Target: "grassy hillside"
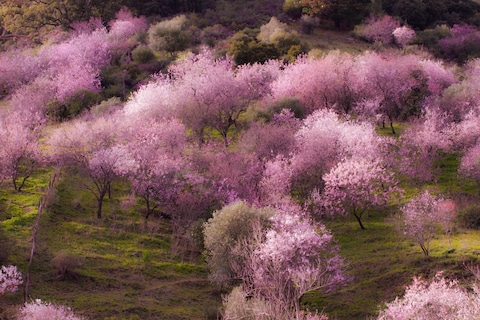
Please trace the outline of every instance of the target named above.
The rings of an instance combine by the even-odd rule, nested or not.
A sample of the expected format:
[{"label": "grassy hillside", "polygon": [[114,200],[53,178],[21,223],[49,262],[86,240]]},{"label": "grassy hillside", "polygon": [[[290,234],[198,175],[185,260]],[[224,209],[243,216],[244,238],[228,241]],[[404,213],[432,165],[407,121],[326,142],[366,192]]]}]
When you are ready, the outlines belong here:
[{"label": "grassy hillside", "polygon": [[[102,219],[96,219],[96,202],[94,196],[85,188],[86,178],[73,171],[63,171],[56,181],[55,192],[41,218],[37,238],[37,246],[31,270],[31,285],[29,289],[29,298],[71,306],[77,314],[94,320],[218,319],[224,292],[208,283],[208,268],[199,251],[180,256],[174,249],[169,221],[158,217],[142,218],[143,207],[141,202],[130,207],[122,206],[130,188],[125,181],[114,181],[111,198],[106,197]],[[457,227],[451,237],[440,235],[431,243],[431,256],[425,259],[419,246],[401,237],[395,230],[395,219],[399,203],[392,203],[383,211],[369,212],[365,220],[366,230],[361,230],[355,219],[341,218],[323,221],[333,234],[347,263],[351,281],[338,291],[326,294],[314,292],[307,294],[302,301],[304,309],[323,310],[333,319],[353,320],[374,317],[383,302],[392,300],[403,293],[413,276],[431,277],[438,271],[445,271],[446,275],[466,281],[471,277],[464,267],[470,263],[477,263],[480,250],[480,232]],[[36,170],[21,193],[14,191],[8,180],[0,184],[0,225],[8,239],[4,245],[0,240],[0,250],[9,250],[10,256],[3,264],[15,264],[22,272],[26,273],[32,242],[32,233],[38,211],[38,205],[43,197],[54,171],[50,166]],[[444,193],[451,198],[478,201],[478,185],[457,178],[458,160],[454,154],[444,156],[438,165],[440,169],[437,184],[425,185],[404,181],[401,187],[405,189],[406,200],[425,187]],[[301,34],[301,41],[320,51],[339,50],[351,53],[358,53],[371,49],[372,45],[353,38],[350,32],[316,29],[312,34]],[[23,303],[23,287],[19,292],[0,297],[0,319],[11,319],[16,307]],[[225,1],[226,10],[234,15],[236,10]],[[401,125],[395,128],[400,135],[407,125]],[[377,130],[383,134],[389,134],[390,128]],[[239,21],[238,26],[248,25],[248,21]],[[0,113],[5,108],[0,100]]]},{"label": "grassy hillside", "polygon": [[[71,173],[64,173],[57,186],[57,192],[54,201],[42,218],[37,240],[37,249],[32,268],[30,294],[32,298],[69,305],[79,314],[95,319],[215,319],[221,300],[220,292],[209,285],[205,263],[183,261],[171,254],[169,226],[167,221],[152,220],[146,222],[137,210],[122,212],[117,205],[123,190],[113,189],[113,197],[105,203],[105,218],[99,221],[95,217],[95,200],[84,187],[81,178]],[[9,262],[25,270],[29,253],[32,226],[36,216],[36,206],[49,180],[49,170],[40,170],[23,193],[13,193],[5,186],[1,192],[2,224],[10,237],[16,239],[16,245]],[[22,291],[1,302],[4,308],[10,303],[22,303]],[[60,273],[62,266],[68,271]]]},{"label": "grassy hillside", "polygon": [[[95,199],[85,188],[84,179],[73,172],[64,172],[57,183],[55,195],[41,221],[37,242],[37,249],[31,271],[30,297],[71,306],[78,314],[94,319],[216,319],[221,302],[221,292],[209,284],[206,266],[201,257],[188,261],[172,255],[169,221],[154,219],[147,221],[142,218],[140,205],[126,210],[121,210],[120,201],[129,188],[123,181],[117,181],[111,197],[105,204],[105,217],[99,221],[95,216]],[[303,304],[306,309],[322,309],[334,319],[364,319],[375,314],[382,302],[392,300],[401,293],[414,275],[429,277],[442,270],[448,275],[461,279],[469,278],[464,265],[476,261],[480,250],[480,232],[457,228],[450,239],[441,235],[431,244],[431,256],[426,259],[418,246],[398,236],[394,229],[393,219],[397,204],[393,203],[388,210],[370,213],[365,222],[366,230],[361,230],[356,221],[342,218],[325,221],[341,248],[341,255],[347,260],[349,273],[353,279],[343,288],[331,294],[311,293],[304,297]],[[31,234],[37,211],[37,205],[47,187],[52,171],[46,168],[38,170],[21,193],[16,192],[5,182],[0,192],[1,223],[9,237],[16,241],[8,262],[26,270],[31,242]],[[451,189],[454,194],[471,194],[476,192],[472,185],[459,181],[456,172],[458,164],[455,158],[446,157],[443,161],[438,189]],[[12,311],[9,305],[22,303],[22,292],[4,296],[0,302],[0,313],[6,320]]]}]

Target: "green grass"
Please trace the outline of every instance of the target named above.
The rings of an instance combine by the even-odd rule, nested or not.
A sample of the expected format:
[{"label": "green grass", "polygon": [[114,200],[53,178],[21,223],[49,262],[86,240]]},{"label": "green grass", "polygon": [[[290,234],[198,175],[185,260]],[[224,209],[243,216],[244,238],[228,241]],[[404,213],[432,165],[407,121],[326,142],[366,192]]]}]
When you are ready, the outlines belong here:
[{"label": "green grass", "polygon": [[[132,214],[119,211],[118,198],[127,191],[128,185],[119,181],[113,191],[114,198],[105,200],[105,218],[99,221],[95,216],[95,198],[84,187],[85,181],[76,174],[66,173],[58,183],[55,201],[42,218],[37,240],[37,249],[32,268],[30,293],[31,297],[70,306],[79,314],[91,319],[216,319],[217,310],[221,303],[221,293],[209,284],[206,265],[199,261],[184,261],[171,255],[169,226],[167,221],[152,219],[146,223],[137,209]],[[10,236],[17,240],[18,251],[10,256],[9,263],[17,265],[23,272],[26,268],[30,246],[31,228],[36,216],[36,207],[49,179],[49,172],[45,171],[30,182],[30,187],[21,193],[11,192],[5,186],[1,191],[3,207],[10,201],[8,212],[11,217],[6,219],[3,213],[0,217]],[[70,277],[63,279],[58,278],[51,260],[60,253],[75,258]],[[9,296],[7,304],[20,304],[23,298],[20,292]],[[3,307],[7,310],[4,303],[0,301],[0,317]]]},{"label": "green grass", "polygon": [[[440,232],[430,244],[430,254],[427,259],[418,245],[401,237],[395,230],[392,218],[396,211],[395,203],[391,203],[387,211],[372,213],[363,220],[367,230],[361,230],[357,222],[350,217],[345,219],[339,218],[325,223],[335,236],[341,249],[340,254],[347,260],[348,272],[352,277],[352,281],[338,291],[331,293],[311,292],[303,298],[304,306],[309,309],[324,308],[325,312],[334,319],[366,319],[374,317],[383,303],[394,300],[398,296],[402,295],[406,286],[411,283],[413,276],[430,277],[443,270],[446,275],[466,282],[473,277],[465,268],[470,263],[477,263],[480,251],[480,232],[476,230],[466,230],[459,228],[448,238]],[[447,198],[460,199],[466,196],[470,199],[478,199],[478,184],[461,178],[458,174],[458,154],[441,154],[436,164],[438,168],[437,181],[426,184],[414,184],[410,181],[403,181],[401,187],[405,190],[403,202],[407,201],[421,190],[427,188]]]},{"label": "green grass", "polygon": [[327,227],[331,230],[338,242],[341,256],[346,258],[348,273],[353,278],[346,286],[332,293],[313,292],[306,295],[302,300],[305,307],[311,310],[324,307],[324,311],[333,319],[364,319],[375,316],[382,303],[394,300],[396,296],[402,296],[405,287],[411,282],[413,276],[432,277],[437,271],[445,271],[446,275],[464,279],[469,276],[463,263],[472,261],[476,263],[480,248],[480,233],[476,231],[462,230],[451,236],[450,243],[446,236],[440,235],[431,242],[431,252],[429,257],[425,258],[419,246],[408,240],[401,238],[395,231],[393,225],[387,217],[379,215],[370,217],[365,220],[366,230],[361,230],[357,222],[352,219],[332,221],[326,221]]},{"label": "green grass", "polygon": [[319,28],[315,28],[311,34],[300,34],[301,41],[307,44],[309,48],[319,49],[324,52],[335,50],[352,54],[359,54],[371,49],[372,51],[373,47],[371,44],[355,38],[352,33],[347,31],[331,30]]},{"label": "green grass", "polygon": [[[98,220],[95,215],[96,205],[95,198],[85,187],[86,180],[74,172],[64,173],[57,185],[57,193],[41,221],[37,250],[32,268],[31,297],[67,305],[89,319],[215,319],[221,303],[221,292],[209,284],[207,266],[201,261],[184,261],[172,255],[170,246],[171,234],[168,221],[152,219],[145,223],[141,213],[141,204],[126,212],[120,211],[119,200],[130,189],[126,182],[116,181],[113,190],[113,197],[105,200],[104,219]],[[337,291],[329,293],[311,292],[302,299],[304,308],[324,310],[332,319],[364,319],[375,316],[382,304],[402,295],[413,276],[431,277],[439,270],[460,279],[468,279],[465,263],[476,262],[480,251],[480,235],[479,231],[458,229],[449,240],[441,234],[431,244],[431,255],[426,260],[419,246],[398,236],[391,219],[398,204],[392,202],[387,210],[370,212],[364,219],[366,230],[362,230],[352,217],[324,221],[340,245],[340,253],[347,263],[347,272],[353,279]],[[52,170],[40,169],[28,182],[23,192],[15,192],[11,186],[4,184],[0,190],[1,223],[10,237],[16,240],[9,263],[19,266],[22,271],[26,270],[30,247],[31,229],[37,213],[37,206],[47,186]],[[453,196],[465,194],[478,196],[478,185],[463,180],[457,175],[458,155],[444,154],[438,161],[439,173],[437,182],[426,185],[412,185],[406,180],[401,187],[406,189],[404,202],[424,187]],[[52,261],[60,252],[75,259],[71,277],[62,280],[58,278]],[[22,292],[1,299],[0,308],[8,310],[9,306],[22,303]]]}]

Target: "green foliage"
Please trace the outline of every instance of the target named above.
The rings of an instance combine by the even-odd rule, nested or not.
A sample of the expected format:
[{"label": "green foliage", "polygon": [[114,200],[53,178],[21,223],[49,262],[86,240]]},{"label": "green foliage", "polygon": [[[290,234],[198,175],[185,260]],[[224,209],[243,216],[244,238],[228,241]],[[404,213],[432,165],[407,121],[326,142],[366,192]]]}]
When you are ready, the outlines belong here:
[{"label": "green foliage", "polygon": [[236,31],[242,30],[247,27],[256,28],[265,23],[273,16],[281,12],[282,5],[284,0],[216,0],[215,10],[210,12],[210,17],[214,23],[219,23]]},{"label": "green foliage", "polygon": [[371,0],[346,0],[342,1],[330,0],[298,0],[302,7],[304,12],[314,16],[318,16],[326,20],[333,22],[335,28],[338,29],[342,28],[345,29],[350,29],[354,26],[362,21],[370,12]]},{"label": "green foliage", "polygon": [[149,63],[150,62],[156,58],[154,52],[148,47],[144,45],[140,45],[133,49],[131,55],[134,62],[141,64]]},{"label": "green foliage", "polygon": [[206,260],[211,271],[210,278],[213,283],[220,286],[229,285],[233,283],[235,279],[235,274],[232,268],[233,263],[240,263],[244,257],[238,256],[232,251],[236,246],[241,245],[243,241],[247,240],[253,235],[255,226],[264,227],[269,224],[269,218],[273,213],[271,209],[265,208],[258,208],[248,205],[242,201],[237,201],[213,213],[213,217],[209,219],[204,228],[204,241],[206,252]]},{"label": "green foliage", "polygon": [[479,21],[480,4],[471,0],[461,0],[463,1],[450,0],[382,0],[382,6],[385,12],[390,15],[399,17],[409,25],[418,30],[435,27],[436,25],[447,24],[451,26],[454,24],[465,23],[478,25]]},{"label": "green foliage", "polygon": [[285,98],[274,101],[271,105],[267,106],[267,108],[258,110],[255,116],[256,119],[262,119],[268,122],[272,120],[274,115],[280,113],[284,109],[288,109],[293,112],[295,117],[299,119],[303,119],[305,115],[305,110],[301,103],[297,98],[292,97],[290,98]]},{"label": "green foliage", "polygon": [[425,46],[429,51],[436,55],[440,55],[439,50],[438,41],[445,38],[451,36],[450,28],[446,24],[436,26],[435,28],[426,29],[418,32],[416,38],[411,43]]},{"label": "green foliage", "polygon": [[253,40],[249,42],[237,41],[232,43],[230,50],[231,54],[233,54],[235,62],[238,65],[258,62],[262,63],[268,60],[273,59],[278,59],[280,55],[276,47],[272,44],[264,44]]},{"label": "green foliage", "polygon": [[283,12],[293,19],[297,19],[300,18],[303,12],[302,6],[300,5],[299,1],[295,0],[285,0],[284,4],[283,5]]},{"label": "green foliage", "polygon": [[87,90],[82,90],[77,92],[63,104],[57,101],[53,101],[49,103],[48,108],[46,112],[49,117],[54,120],[59,122],[67,120],[72,119],[79,115],[86,110],[88,110],[93,106],[97,104],[101,101],[101,95],[95,92]]},{"label": "green foliage", "polygon": [[156,51],[164,51],[172,53],[185,50],[189,47],[192,40],[192,36],[188,29],[188,21],[185,15],[181,15],[170,19],[163,21],[151,26],[148,32],[149,47]]},{"label": "green foliage", "polygon": [[470,229],[480,229],[480,205],[471,205],[464,208],[458,212],[457,217],[457,221],[461,227],[467,228]]}]

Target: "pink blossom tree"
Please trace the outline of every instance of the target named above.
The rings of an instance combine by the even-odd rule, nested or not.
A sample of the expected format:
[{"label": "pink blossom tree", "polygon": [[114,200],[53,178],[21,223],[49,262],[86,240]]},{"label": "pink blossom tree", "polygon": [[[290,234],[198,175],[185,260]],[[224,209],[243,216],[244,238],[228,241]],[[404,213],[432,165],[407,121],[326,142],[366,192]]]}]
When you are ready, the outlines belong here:
[{"label": "pink blossom tree", "polygon": [[385,149],[386,144],[388,139],[379,136],[372,125],[366,122],[346,121],[340,118],[337,114],[332,111],[328,111],[318,110],[303,121],[303,125],[296,134],[296,147],[291,160],[291,165],[293,170],[292,179],[292,188],[306,199],[315,188],[321,191],[324,186],[323,176],[342,159],[349,159],[353,157],[359,157],[367,159],[375,159],[380,158]]},{"label": "pink blossom tree", "polygon": [[245,65],[234,69],[234,62],[228,57],[224,59],[214,59],[211,52],[205,51],[197,55],[190,55],[170,68],[170,72],[180,93],[178,97],[181,101],[182,110],[180,116],[185,125],[194,131],[200,142],[202,142],[207,129],[215,129],[221,136],[225,145],[229,144],[228,137],[230,129],[235,126],[240,115],[245,112],[248,106],[254,101],[262,97],[268,90],[268,86],[278,71],[279,66],[275,63]]},{"label": "pink blossom tree", "polygon": [[202,147],[202,149],[194,152],[190,158],[193,170],[206,179],[218,186],[218,191],[224,195],[227,203],[238,200],[243,200],[251,204],[258,204],[259,192],[259,183],[262,177],[263,169],[263,161],[253,154],[245,152],[241,150],[230,150],[218,145],[210,144]]},{"label": "pink blossom tree", "polygon": [[359,62],[365,67],[365,92],[364,99],[368,101],[377,101],[377,104],[363,105],[372,107],[372,109],[356,109],[360,114],[374,116],[380,113],[389,120],[392,134],[396,134],[393,125],[393,121],[402,118],[406,119],[412,115],[419,114],[420,104],[423,97],[424,75],[417,56],[411,55],[382,54],[374,53],[367,53],[360,57]]},{"label": "pink blossom tree", "polygon": [[18,112],[9,112],[0,119],[0,143],[2,146],[0,153],[0,182],[4,179],[11,179],[15,190],[21,191],[27,180],[31,175],[41,160],[40,150],[38,142],[38,133],[39,129],[33,126],[28,119],[21,116],[29,116]]},{"label": "pink blossom tree", "polygon": [[461,159],[459,173],[476,181],[479,186],[480,184],[480,140],[478,140],[477,144],[467,150]]},{"label": "pink blossom tree", "polygon": [[290,195],[293,171],[290,163],[290,159],[281,156],[277,156],[276,158],[266,162],[265,165],[265,169],[263,173],[262,178],[259,184],[260,202],[264,205],[277,205],[282,203],[285,201],[290,201],[291,199]]},{"label": "pink blossom tree", "polygon": [[114,41],[120,44],[127,41],[131,37],[138,33],[143,31],[147,31],[148,27],[147,21],[145,17],[134,17],[128,9],[124,7],[116,13],[115,19],[109,23],[110,28],[109,33],[109,37],[113,43]]},{"label": "pink blossom tree", "polygon": [[94,121],[88,121],[81,119],[64,125],[52,133],[47,144],[52,148],[52,158],[64,165],[73,166],[77,166],[85,176],[90,178],[91,183],[86,186],[88,190],[90,190],[97,200],[97,218],[101,218],[104,197],[110,189],[111,184],[117,176],[126,176],[135,165],[135,161],[125,146],[120,144],[115,144],[115,133],[119,126],[114,117],[109,118],[111,119],[99,118]]},{"label": "pink blossom tree", "polygon": [[475,59],[466,64],[463,79],[461,82],[457,82],[446,88],[439,100],[439,106],[441,110],[451,116],[453,121],[458,122],[462,120],[472,112],[477,112],[477,107],[480,100],[480,59]]},{"label": "pink blossom tree", "polygon": [[417,243],[421,248],[426,258],[429,254],[430,246],[430,242],[433,238],[439,226],[452,223],[454,218],[454,214],[444,214],[450,211],[448,207],[445,207],[445,202],[444,198],[432,196],[427,190],[415,197],[401,208],[402,216],[402,225],[401,230],[405,236]]},{"label": "pink blossom tree", "polygon": [[175,116],[179,116],[179,110],[182,104],[182,92],[177,89],[173,80],[166,76],[156,75],[152,81],[140,87],[136,92],[132,93],[131,97],[126,103],[124,110],[125,114],[129,117],[139,117],[147,119],[152,118],[170,118]]},{"label": "pink blossom tree", "polygon": [[480,53],[479,51],[480,41],[480,32],[473,26],[462,24],[456,24],[450,29],[451,37],[447,37],[439,40],[438,43],[443,57],[447,59],[454,60],[462,63],[466,61],[471,57],[478,57]]},{"label": "pink blossom tree", "polygon": [[173,201],[178,193],[181,186],[179,176],[180,171],[185,169],[186,163],[185,158],[181,155],[186,145],[186,136],[185,127],[176,120],[171,120],[158,121],[152,120],[147,124],[142,121],[133,121],[129,130],[128,137],[123,138],[128,141],[127,147],[134,160],[135,164],[129,168],[128,177],[132,184],[132,189],[134,193],[144,199],[146,206],[146,211],[145,218],[147,218],[160,206],[164,206]]},{"label": "pink blossom tree", "polygon": [[392,33],[395,41],[400,47],[404,48],[415,38],[416,34],[414,30],[407,26],[403,26],[395,29]]},{"label": "pink blossom tree", "polygon": [[0,297],[6,293],[11,292],[16,292],[19,286],[23,283],[22,274],[18,270],[16,266],[1,266],[0,271]]},{"label": "pink blossom tree", "polygon": [[255,153],[258,158],[265,161],[271,160],[279,155],[288,156],[293,150],[295,143],[295,139],[294,134],[301,125],[300,121],[296,118],[290,110],[284,109],[279,114],[275,114],[272,121],[265,123],[259,121],[251,124],[249,128],[242,133],[237,142],[238,147],[246,152]]},{"label": "pink blossom tree", "polygon": [[418,181],[433,181],[437,176],[438,170],[435,166],[435,162],[440,159],[441,153],[450,151],[452,147],[452,141],[450,137],[451,127],[448,120],[444,115],[435,110],[427,108],[425,114],[419,119],[411,124],[399,138],[397,143],[398,147],[396,154],[392,155],[391,159],[397,162],[392,165],[402,173]]},{"label": "pink blossom tree", "polygon": [[82,320],[83,318],[75,315],[71,308],[61,305],[54,305],[56,304],[42,302],[40,299],[33,300],[35,301],[25,303],[25,305],[20,309],[18,313],[18,317],[23,320],[37,320],[48,319],[71,320]]},{"label": "pink blossom tree", "polygon": [[445,89],[458,81],[458,80],[452,69],[446,66],[442,61],[429,59],[424,59],[419,62],[421,68],[427,79],[428,90],[431,95],[435,97],[441,95]]},{"label": "pink blossom tree", "polygon": [[293,63],[285,66],[284,70],[279,76],[277,80],[272,83],[272,95],[273,99],[281,99],[293,97],[299,99],[305,110],[308,115],[318,109],[327,108],[335,108],[340,111],[348,114],[353,108],[355,104],[360,98],[360,91],[361,87],[355,58],[349,54],[336,52],[332,52],[319,59],[308,58],[304,56],[299,58]]},{"label": "pink blossom tree", "polygon": [[321,290],[325,292],[332,290],[346,282],[347,278],[343,272],[343,260],[337,254],[338,248],[334,245],[332,235],[323,225],[313,224],[297,206],[286,206],[276,209],[276,215],[272,217],[273,226],[263,236],[257,235],[254,241],[248,241],[238,244],[234,251],[239,251],[247,255],[246,264],[234,266],[241,275],[245,292],[254,298],[263,301],[268,307],[266,316],[278,319],[304,319],[304,314],[300,306],[300,300],[304,294],[313,290]]},{"label": "pink blossom tree", "polygon": [[346,216],[350,214],[354,216],[360,225],[361,229],[365,229],[362,220],[363,214],[369,209],[373,207],[385,206],[389,198],[396,194],[400,193],[400,189],[398,189],[392,172],[389,172],[381,162],[377,160],[368,160],[363,158],[346,159],[337,164],[331,171],[324,175],[325,187],[321,194],[317,189],[312,194],[312,203],[316,206],[319,213],[330,215],[338,214]]},{"label": "pink blossom tree", "polygon": [[460,285],[458,280],[448,280],[440,274],[435,275],[435,278],[429,281],[414,277],[413,283],[408,286],[403,297],[397,297],[394,301],[387,303],[384,309],[379,312],[378,320],[397,320],[420,319],[428,320],[441,319],[475,319],[480,317],[480,299],[478,289],[475,285],[474,291],[470,291]]},{"label": "pink blossom tree", "polygon": [[368,19],[363,27],[363,36],[367,39],[373,42],[379,42],[385,45],[392,44],[394,40],[394,36],[393,32],[400,27],[400,23],[395,19],[388,15],[384,15],[383,17],[377,17],[373,16]]}]

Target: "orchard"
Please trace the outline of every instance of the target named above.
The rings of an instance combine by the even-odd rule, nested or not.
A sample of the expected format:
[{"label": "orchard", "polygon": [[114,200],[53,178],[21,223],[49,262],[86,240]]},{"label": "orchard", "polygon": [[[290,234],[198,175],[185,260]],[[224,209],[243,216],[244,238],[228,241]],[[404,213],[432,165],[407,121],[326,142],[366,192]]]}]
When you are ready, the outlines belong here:
[{"label": "orchard", "polygon": [[[235,30],[249,19],[225,23],[231,8],[219,0],[216,8],[226,15],[218,17],[212,1],[187,1],[181,6],[163,4],[163,9],[184,15],[163,17],[139,15],[148,11],[147,5],[126,7],[82,1],[84,15],[69,1],[15,6],[15,0],[0,6],[0,87],[5,89],[0,101],[0,313],[2,319],[338,319],[438,319],[470,319],[478,317],[478,253],[480,249],[480,117],[479,34],[473,17],[464,17],[473,24],[461,24],[441,11],[438,18],[453,19],[445,35],[426,45],[428,30],[439,35],[440,26],[419,26],[402,3],[392,5],[386,0],[382,14],[368,16],[368,1],[351,1],[347,9],[332,1],[286,1],[283,23],[274,16],[255,28]],[[313,35],[299,33],[301,21],[310,21],[313,32],[323,32],[321,28],[352,29],[351,36],[367,50],[321,50],[301,42]],[[259,60],[239,65],[239,57],[249,52]],[[362,14],[360,21],[349,21],[353,10]],[[311,16],[294,20],[298,8]],[[31,25],[20,17],[30,13]],[[43,18],[32,12],[51,13]]]}]

